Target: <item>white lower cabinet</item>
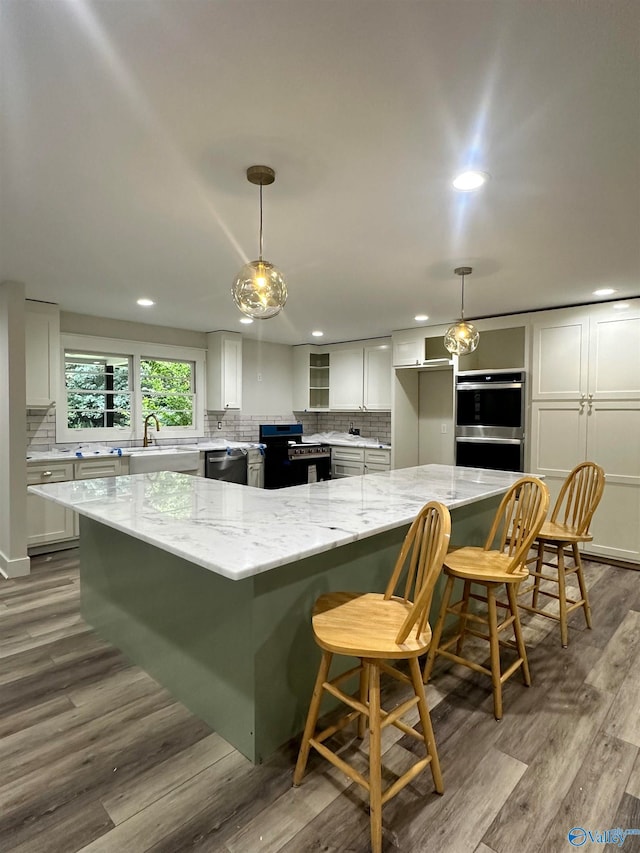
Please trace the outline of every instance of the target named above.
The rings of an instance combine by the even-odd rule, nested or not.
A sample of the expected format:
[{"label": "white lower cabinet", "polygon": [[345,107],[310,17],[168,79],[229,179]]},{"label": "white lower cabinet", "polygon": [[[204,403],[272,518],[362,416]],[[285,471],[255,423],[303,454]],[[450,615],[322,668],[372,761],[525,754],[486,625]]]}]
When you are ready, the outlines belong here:
[{"label": "white lower cabinet", "polygon": [[364,449],[339,446],[331,446],[331,473],[332,479],[361,475],[364,474]]},{"label": "white lower cabinet", "polygon": [[[78,518],[76,513],[51,501],[27,492],[27,547],[36,547],[63,542],[77,538],[79,534]],[[55,461],[51,462],[29,462],[27,468],[27,485],[39,485],[48,483],[127,474],[129,461],[124,458],[101,457],[97,459]]]},{"label": "white lower cabinet", "polygon": [[333,445],[332,449],[332,479],[389,471],[390,467],[390,450],[374,448],[355,448]]},{"label": "white lower cabinet", "polygon": [[264,457],[259,450],[249,449],[247,457],[247,485],[256,488],[264,488]]},{"label": "white lower cabinet", "polygon": [[[76,521],[76,514],[72,511],[53,502],[28,493],[27,498],[27,546],[36,546],[71,539],[77,536]],[[73,463],[68,461],[63,463],[38,463],[29,465],[27,472],[27,485],[39,485],[48,483],[68,481],[73,479]]]}]

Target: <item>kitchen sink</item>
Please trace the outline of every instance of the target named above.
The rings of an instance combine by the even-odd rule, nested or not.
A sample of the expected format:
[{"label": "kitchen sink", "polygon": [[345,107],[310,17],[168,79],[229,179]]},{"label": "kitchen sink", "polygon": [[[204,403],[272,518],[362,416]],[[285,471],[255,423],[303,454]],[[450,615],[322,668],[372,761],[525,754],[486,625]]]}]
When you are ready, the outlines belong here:
[{"label": "kitchen sink", "polygon": [[128,456],[129,460],[129,473],[134,474],[161,471],[174,471],[178,472],[193,471],[198,469],[200,458],[200,451],[182,449],[175,447],[156,447],[151,446],[144,448],[132,448]]}]

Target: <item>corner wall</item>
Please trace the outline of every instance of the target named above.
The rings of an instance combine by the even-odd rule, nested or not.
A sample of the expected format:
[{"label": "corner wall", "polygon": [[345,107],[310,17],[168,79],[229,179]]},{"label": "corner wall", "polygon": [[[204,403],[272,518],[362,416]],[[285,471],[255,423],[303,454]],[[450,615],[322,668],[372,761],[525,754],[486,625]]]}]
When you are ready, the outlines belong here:
[{"label": "corner wall", "polygon": [[25,286],[17,282],[2,282],[0,286],[0,393],[3,404],[0,408],[0,574],[6,577],[29,575],[30,561],[27,555],[27,539],[26,516],[27,503],[26,484],[26,414],[25,325]]}]

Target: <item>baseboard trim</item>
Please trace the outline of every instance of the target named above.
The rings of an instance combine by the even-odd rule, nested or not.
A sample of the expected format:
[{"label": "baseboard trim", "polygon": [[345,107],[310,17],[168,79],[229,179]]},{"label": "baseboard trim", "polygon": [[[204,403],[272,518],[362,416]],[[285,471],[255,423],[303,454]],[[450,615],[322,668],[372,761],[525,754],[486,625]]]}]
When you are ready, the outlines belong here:
[{"label": "baseboard trim", "polygon": [[28,556],[12,559],[5,557],[7,556],[0,551],[0,575],[6,579],[28,576],[30,573],[30,559]]}]

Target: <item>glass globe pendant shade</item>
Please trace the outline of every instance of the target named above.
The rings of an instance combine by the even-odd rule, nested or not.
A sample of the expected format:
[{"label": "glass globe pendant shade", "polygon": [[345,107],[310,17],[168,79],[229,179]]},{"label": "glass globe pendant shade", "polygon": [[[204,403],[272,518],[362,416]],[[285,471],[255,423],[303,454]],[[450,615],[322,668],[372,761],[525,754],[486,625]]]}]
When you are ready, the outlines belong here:
[{"label": "glass globe pendant shade", "polygon": [[444,347],[451,353],[459,356],[471,353],[477,348],[479,340],[479,331],[471,324],[462,320],[446,329],[444,339]]},{"label": "glass globe pendant shade", "polygon": [[237,275],[232,287],[232,295],[235,303],[241,312],[254,319],[268,319],[277,315],[283,308],[287,300],[287,287],[281,272],[272,264],[261,259],[246,263]]}]

